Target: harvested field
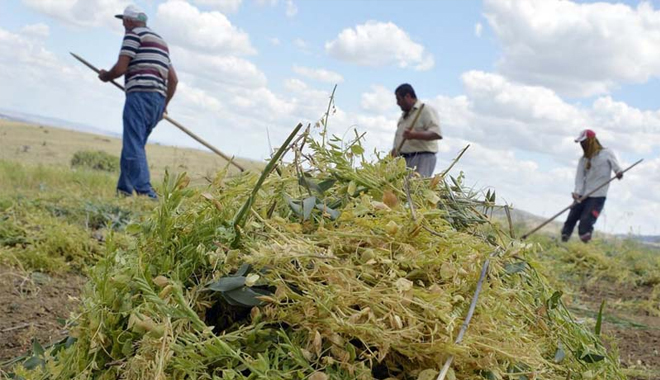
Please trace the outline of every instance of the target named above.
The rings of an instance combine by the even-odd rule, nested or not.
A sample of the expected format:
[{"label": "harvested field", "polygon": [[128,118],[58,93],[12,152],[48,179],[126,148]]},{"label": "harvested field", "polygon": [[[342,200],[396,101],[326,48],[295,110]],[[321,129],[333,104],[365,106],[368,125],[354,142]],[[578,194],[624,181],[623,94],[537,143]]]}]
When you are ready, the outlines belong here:
[{"label": "harvested field", "polygon": [[[249,377],[264,370],[251,364],[268,359],[269,376],[286,377],[286,373],[348,378],[415,378],[437,372],[449,353],[455,356],[451,372],[459,378],[510,378],[515,375],[566,378],[565,368],[583,368],[582,372],[571,370],[572,378],[585,378],[601,372],[611,378],[652,379],[658,372],[657,356],[651,348],[657,341],[658,316],[653,313],[653,257],[624,242],[631,271],[609,272],[616,257],[596,243],[584,252],[582,245],[566,245],[566,254],[547,254],[559,246],[540,238],[537,248],[518,245],[489,221],[480,210],[494,205],[461,187],[460,178],[409,181],[415,216],[406,206],[405,171],[394,162],[364,165],[354,170],[351,161],[361,156],[357,147],[347,155],[317,145],[312,156],[317,166],[296,163],[281,165],[255,193],[258,179],[254,173],[236,177],[219,175],[208,187],[190,186],[185,176],[169,179],[161,185],[167,200],[161,204],[121,203],[101,193],[94,208],[81,209],[57,197],[57,214],[43,204],[56,201],[39,195],[39,183],[58,187],[44,171],[5,163],[14,180],[34,184],[34,189],[22,185],[28,195],[42,200],[30,206],[34,215],[50,210],[48,217],[81,229],[107,253],[79,263],[43,274],[29,264],[45,261],[20,261],[22,267],[11,267],[12,257],[39,239],[40,230],[29,228],[30,220],[17,213],[11,187],[5,184],[2,217],[12,222],[12,244],[0,248],[0,256],[5,255],[2,290],[10,307],[1,330],[10,342],[3,346],[2,359],[24,355],[33,336],[44,346],[68,334],[78,341],[57,354],[76,362],[78,374],[142,378],[161,367],[164,375],[202,377],[215,373]],[[557,346],[536,350],[547,332],[545,320],[566,326],[549,340],[569,345],[590,342],[591,354],[612,352],[614,356],[585,364],[567,350],[560,365],[546,366],[557,353]],[[499,249],[494,256],[473,319],[461,344],[452,343],[469,307],[485,259]],[[138,205],[140,210],[112,228],[82,223],[78,213],[93,215],[96,210],[115,210],[115,216]],[[243,277],[242,292],[264,290],[265,299],[228,294],[227,281]],[[601,348],[593,332],[601,299],[608,299],[601,332],[606,335]],[[232,227],[247,199],[254,199],[239,231]],[[205,364],[204,355],[222,356],[217,349],[229,354],[224,364]],[[61,326],[56,320],[74,310],[76,325]],[[4,366],[28,378],[38,375],[19,366]],[[113,348],[116,332],[132,343]],[[422,322],[414,304],[428,302]],[[437,331],[435,348],[422,342]],[[613,279],[632,286],[603,286]],[[111,320],[106,312],[115,309],[122,318]],[[422,335],[414,331],[425,326],[437,326]],[[108,186],[106,182],[95,179],[91,188]],[[88,281],[91,287],[80,296],[81,283]],[[95,317],[108,321],[92,330]],[[101,372],[82,370],[95,362]],[[128,300],[121,294],[132,294],[129,309],[121,305]],[[55,356],[40,358],[56,366]],[[553,289],[562,289],[567,294],[557,297]],[[539,273],[521,264],[528,260]],[[444,206],[439,213],[432,205],[438,202]],[[560,272],[546,273],[545,268],[560,268]],[[157,358],[170,358],[159,368]],[[511,367],[514,352],[518,370]],[[572,325],[568,312],[580,323]],[[582,257],[578,266],[571,257]],[[253,339],[265,339],[260,347]],[[159,356],[164,346],[168,356]]]}]

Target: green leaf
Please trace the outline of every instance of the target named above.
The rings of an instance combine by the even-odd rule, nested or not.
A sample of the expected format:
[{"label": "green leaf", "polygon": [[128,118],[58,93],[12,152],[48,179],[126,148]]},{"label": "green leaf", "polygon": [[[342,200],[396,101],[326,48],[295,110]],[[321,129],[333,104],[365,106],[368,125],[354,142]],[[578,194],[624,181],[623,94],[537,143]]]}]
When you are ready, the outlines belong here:
[{"label": "green leaf", "polygon": [[548,308],[551,309],[555,309],[558,305],[560,299],[563,294],[563,292],[561,291],[555,291],[550,298],[547,303],[548,303]]},{"label": "green leaf", "polygon": [[479,373],[480,376],[488,380],[497,380],[497,378],[493,372],[489,370],[480,370]]},{"label": "green leaf", "polygon": [[317,200],[318,199],[314,196],[307,198],[303,200],[303,220],[308,220],[311,214],[311,213],[315,206]]},{"label": "green leaf", "polygon": [[50,356],[54,356],[60,351],[63,349],[69,348],[71,346],[77,341],[77,338],[76,338],[69,336],[65,338],[64,338],[58,342],[53,345],[53,349],[50,354]]},{"label": "green leaf", "polygon": [[565,352],[561,346],[562,345],[559,345],[556,352],[554,356],[554,362],[556,363],[560,363],[564,359],[566,355]]},{"label": "green leaf", "polygon": [[69,336],[70,337],[67,337],[63,345],[64,348],[68,348],[72,346],[77,340],[77,338]]},{"label": "green leaf", "polygon": [[33,355],[43,356],[45,352],[45,351],[36,338],[32,338],[32,351]]},{"label": "green leaf", "polygon": [[125,229],[126,233],[131,234],[137,234],[141,232],[142,228],[141,224],[133,223],[125,227]]},{"label": "green leaf", "polygon": [[602,355],[587,352],[580,356],[580,360],[581,360],[586,363],[595,363],[604,360],[604,356]]},{"label": "green leaf", "polygon": [[455,177],[451,176],[450,177],[450,178],[452,182],[456,187],[460,189],[461,185],[461,180],[460,176],[457,180]]},{"label": "green leaf", "polygon": [[321,203],[317,203],[315,207],[325,213],[329,215],[331,220],[336,220],[341,214],[341,212],[333,209]]},{"label": "green leaf", "polygon": [[258,297],[273,294],[269,292],[269,291],[257,288],[242,287],[242,288],[232,290],[226,293],[222,293],[223,297],[227,300],[227,302],[235,306],[241,306],[248,307],[259,306],[265,302],[256,298]]},{"label": "green leaf", "polygon": [[231,276],[229,277],[225,277],[221,278],[216,282],[208,286],[208,289],[215,291],[223,292],[227,292],[243,287],[245,284],[246,277],[242,276]]},{"label": "green leaf", "polygon": [[518,261],[518,262],[506,264],[504,268],[506,274],[510,274],[509,275],[525,271],[527,267],[527,263],[524,261]]},{"label": "green leaf", "polygon": [[357,186],[356,181],[355,183],[352,179],[347,186],[347,194],[350,196],[355,196],[356,194]]},{"label": "green leaf", "polygon": [[351,152],[356,155],[362,155],[364,152],[365,151],[363,147],[359,145],[356,144],[351,146]]},{"label": "green leaf", "polygon": [[236,277],[241,276],[246,276],[250,271],[251,273],[252,266],[249,264],[243,263],[245,264],[242,264],[236,272],[236,273],[231,276],[234,276]]},{"label": "green leaf", "polygon": [[318,184],[313,181],[304,175],[299,177],[299,183],[300,185],[315,191],[318,193],[322,193],[323,192]]},{"label": "green leaf", "polygon": [[432,190],[430,189],[424,189],[423,191],[423,195],[424,197],[428,202],[433,204],[437,204],[440,200],[439,196]]},{"label": "green leaf", "polygon": [[326,206],[332,209],[335,209],[340,207],[343,206],[343,200],[339,198],[340,199],[328,200],[327,197],[324,201]]},{"label": "green leaf", "polygon": [[29,370],[33,370],[34,369],[38,366],[44,366],[45,364],[44,360],[42,358],[35,356],[31,356],[33,357],[28,358],[23,364],[24,367]]},{"label": "green leaf", "polygon": [[292,210],[296,215],[301,216],[303,215],[303,208],[287,195],[285,195],[285,199],[287,203]]},{"label": "green leaf", "polygon": [[135,348],[134,350],[133,341],[130,339],[126,339],[126,340],[123,344],[120,352],[126,356],[132,356],[134,352]]},{"label": "green leaf", "polygon": [[332,179],[327,179],[319,183],[318,182],[318,187],[319,187],[322,193],[328,190],[336,183],[336,179],[334,179],[330,178]]},{"label": "green leaf", "polygon": [[605,303],[604,299],[601,303],[595,326],[595,334],[596,336],[600,336],[602,324],[602,320]]}]

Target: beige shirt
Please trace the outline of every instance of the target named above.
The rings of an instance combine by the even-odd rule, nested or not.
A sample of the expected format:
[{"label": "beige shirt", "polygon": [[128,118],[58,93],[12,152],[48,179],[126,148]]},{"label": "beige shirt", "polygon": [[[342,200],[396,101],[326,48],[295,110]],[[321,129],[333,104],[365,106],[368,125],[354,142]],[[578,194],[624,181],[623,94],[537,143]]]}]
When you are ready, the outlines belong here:
[{"label": "beige shirt", "polygon": [[[431,131],[436,133],[442,137],[437,111],[427,104],[422,111],[414,127],[415,131]],[[422,104],[418,99],[413,108],[407,114],[404,112],[398,121],[397,128],[393,148],[397,149],[403,139],[403,131],[409,129]],[[400,153],[429,152],[438,152],[438,144],[437,140],[432,140],[428,141],[427,140],[406,140],[401,149]]]}]

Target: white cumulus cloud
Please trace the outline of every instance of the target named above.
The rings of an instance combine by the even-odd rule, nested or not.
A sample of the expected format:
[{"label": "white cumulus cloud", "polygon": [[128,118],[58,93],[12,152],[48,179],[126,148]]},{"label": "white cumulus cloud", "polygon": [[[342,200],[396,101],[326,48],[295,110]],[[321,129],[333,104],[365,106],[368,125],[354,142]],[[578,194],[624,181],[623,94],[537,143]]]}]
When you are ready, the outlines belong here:
[{"label": "white cumulus cloud", "polygon": [[202,87],[210,87],[219,88],[223,85],[228,85],[239,86],[249,88],[257,88],[265,86],[267,82],[266,75],[251,62],[240,57],[204,54],[174,46],[172,48],[172,59],[175,67],[192,75],[195,82],[199,82]]},{"label": "white cumulus cloud", "polygon": [[486,0],[484,4],[486,17],[501,43],[503,51],[498,66],[500,71],[508,77],[530,84],[542,85],[569,96],[588,96],[607,93],[621,83],[643,83],[660,74],[660,13],[650,2],[641,2],[636,8],[618,3],[578,3],[570,1],[525,0]]},{"label": "white cumulus cloud", "polygon": [[116,30],[120,29],[121,23],[113,16],[122,12],[125,7],[130,4],[130,0],[22,0],[24,4],[33,9],[68,24],[80,27],[96,27],[104,25],[109,26]]},{"label": "white cumulus cloud", "polygon": [[194,0],[196,4],[208,6],[214,9],[224,13],[233,13],[239,10],[243,0]]},{"label": "white cumulus cloud", "polygon": [[257,54],[250,42],[249,35],[232,24],[225,15],[217,11],[203,12],[187,2],[178,0],[170,0],[158,6],[156,21],[159,32],[167,37],[168,42],[187,48],[209,53],[237,55],[246,55]]},{"label": "white cumulus cloud", "polygon": [[337,59],[365,66],[380,66],[395,65],[401,68],[412,68],[416,70],[430,70],[434,65],[433,55],[428,52],[424,46],[413,41],[407,32],[391,22],[368,21],[364,24],[358,25],[354,28],[345,29],[332,41],[326,42],[325,47],[328,54]]},{"label": "white cumulus cloud", "polygon": [[39,24],[34,24],[26,25],[21,28],[21,34],[34,38],[44,38],[48,37],[50,33],[50,29],[48,25],[41,23],[37,23]]},{"label": "white cumulus cloud", "polygon": [[307,78],[323,82],[336,84],[345,81],[342,75],[338,73],[321,68],[317,69],[302,66],[294,65],[293,70],[295,73]]},{"label": "white cumulus cloud", "polygon": [[388,113],[390,114],[397,111],[396,100],[393,89],[389,89],[381,85],[373,85],[370,92],[366,92],[361,95],[361,106],[363,110],[375,113]]},{"label": "white cumulus cloud", "polygon": [[[34,66],[37,68],[50,68],[57,67],[59,63],[55,55],[50,51],[46,49],[43,39],[47,36],[42,33],[32,34],[34,33],[26,33],[16,34],[0,28],[0,63],[7,65],[7,70],[19,68],[11,64],[16,61],[21,65]],[[21,30],[23,32],[27,29],[34,29],[33,25],[23,26]],[[38,27],[37,29],[43,29]]]},{"label": "white cumulus cloud", "polygon": [[286,16],[289,17],[293,17],[298,13],[298,9],[293,0],[287,0],[286,3]]},{"label": "white cumulus cloud", "polygon": [[293,42],[294,46],[302,50],[306,50],[309,48],[308,43],[304,40],[300,38],[296,38]]},{"label": "white cumulus cloud", "polygon": [[474,32],[476,37],[481,37],[483,30],[483,25],[479,22],[475,24]]}]

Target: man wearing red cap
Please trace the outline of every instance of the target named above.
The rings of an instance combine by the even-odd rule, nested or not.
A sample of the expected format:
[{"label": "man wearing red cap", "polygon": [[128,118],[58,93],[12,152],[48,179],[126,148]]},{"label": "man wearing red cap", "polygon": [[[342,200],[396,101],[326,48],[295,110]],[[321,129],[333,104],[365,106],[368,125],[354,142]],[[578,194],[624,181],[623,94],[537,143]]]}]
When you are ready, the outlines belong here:
[{"label": "man wearing red cap", "polygon": [[[613,170],[619,180],[624,176],[616,157],[611,150],[603,147],[598,140],[594,131],[585,128],[574,141],[581,144],[584,154],[579,160],[575,182],[575,189],[571,196],[576,201],[610,179],[610,174]],[[608,184],[572,207],[561,233],[562,242],[568,241],[576,224],[579,222],[578,233],[581,240],[586,243],[591,239],[594,225],[604,206],[609,185]]]},{"label": "man wearing red cap", "polygon": [[125,79],[126,99],[123,114],[123,140],[120,164],[120,172],[117,188],[118,194],[129,196],[135,193],[157,199],[157,196],[150,182],[150,174],[146,156],[145,147],[148,137],[158,122],[162,119],[168,104],[176,90],[178,80],[170,59],[168,45],[161,37],[146,26],[147,16],[142,10],[132,5],[125,7],[124,13],[114,16],[122,20],[125,32],[121,49],[117,62],[109,71],[100,70],[99,80],[106,82],[124,75]]}]

